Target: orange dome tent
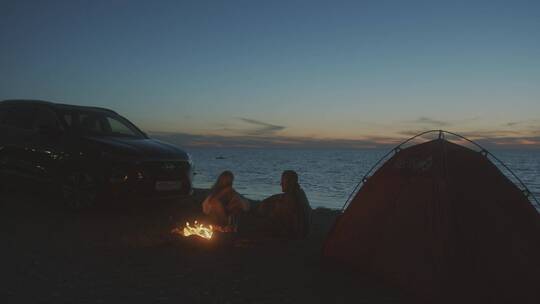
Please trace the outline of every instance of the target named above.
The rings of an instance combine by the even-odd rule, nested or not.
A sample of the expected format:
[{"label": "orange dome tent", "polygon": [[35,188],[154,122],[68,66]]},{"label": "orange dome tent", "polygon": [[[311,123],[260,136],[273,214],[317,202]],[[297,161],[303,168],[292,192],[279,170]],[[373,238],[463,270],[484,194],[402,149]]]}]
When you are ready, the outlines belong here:
[{"label": "orange dome tent", "polygon": [[[372,175],[363,179],[357,192],[353,192],[346,208],[334,225],[324,244],[323,254],[327,260],[335,261],[382,280],[410,294],[416,302],[437,303],[540,303],[540,215],[532,204],[537,202],[524,185],[517,186],[489,160],[494,156],[471,141],[458,137],[460,141],[475,144],[480,152],[446,140],[444,134],[457,135],[449,132],[438,131],[439,138],[404,149],[404,143],[393,150],[393,155]],[[424,137],[427,132],[413,138]]]}]

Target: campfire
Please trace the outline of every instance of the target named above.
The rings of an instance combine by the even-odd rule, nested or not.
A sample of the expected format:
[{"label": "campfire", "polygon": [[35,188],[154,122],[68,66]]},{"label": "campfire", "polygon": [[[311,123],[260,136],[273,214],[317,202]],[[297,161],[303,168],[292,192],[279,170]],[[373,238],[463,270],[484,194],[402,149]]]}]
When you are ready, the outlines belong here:
[{"label": "campfire", "polygon": [[206,239],[211,239],[213,235],[214,229],[212,225],[205,225],[196,221],[195,220],[192,226],[189,222],[186,222],[186,225],[182,228],[176,228],[172,230],[172,233],[178,234],[183,236],[185,237],[194,236],[192,235],[197,236]]}]

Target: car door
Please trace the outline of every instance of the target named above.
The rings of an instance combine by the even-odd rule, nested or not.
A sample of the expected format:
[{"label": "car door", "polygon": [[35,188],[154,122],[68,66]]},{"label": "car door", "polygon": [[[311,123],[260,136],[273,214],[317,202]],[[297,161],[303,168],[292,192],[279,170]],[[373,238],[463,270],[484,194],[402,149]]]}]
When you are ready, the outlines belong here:
[{"label": "car door", "polygon": [[33,132],[32,127],[32,122],[35,109],[30,105],[9,105],[3,107],[2,121],[0,123],[0,145],[2,148],[0,154],[0,163],[2,172],[12,176],[27,177],[31,177],[33,169],[30,159],[30,149]]},{"label": "car door", "polygon": [[61,162],[65,155],[65,134],[55,111],[45,106],[35,106],[35,113],[33,117],[32,126],[33,133],[29,145],[29,160],[31,163],[32,175],[39,180],[48,181],[52,181],[58,174],[58,170]]},{"label": "car door", "polygon": [[4,105],[0,105],[0,178],[4,177],[3,176],[3,173],[6,169],[6,165],[7,165],[5,156],[6,152],[5,150],[9,140],[8,139],[9,134],[8,129],[4,122],[7,116],[8,107]]}]

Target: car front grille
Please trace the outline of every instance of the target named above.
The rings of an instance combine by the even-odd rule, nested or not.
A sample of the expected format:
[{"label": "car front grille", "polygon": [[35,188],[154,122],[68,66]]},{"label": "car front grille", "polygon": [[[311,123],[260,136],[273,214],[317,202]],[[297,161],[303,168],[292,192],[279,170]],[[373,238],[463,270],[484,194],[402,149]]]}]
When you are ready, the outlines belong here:
[{"label": "car front grille", "polygon": [[189,173],[191,169],[190,164],[186,161],[153,161],[151,162],[145,162],[141,163],[139,167],[141,172],[145,179],[160,180],[172,180],[185,179]]}]

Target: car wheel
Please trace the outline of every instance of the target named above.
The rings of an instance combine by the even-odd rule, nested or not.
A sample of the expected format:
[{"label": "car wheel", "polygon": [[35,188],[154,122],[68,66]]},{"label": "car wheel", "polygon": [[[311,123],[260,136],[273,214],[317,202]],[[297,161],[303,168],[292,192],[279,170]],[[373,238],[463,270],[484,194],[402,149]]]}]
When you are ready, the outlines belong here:
[{"label": "car wheel", "polygon": [[98,191],[98,186],[97,181],[90,173],[79,171],[81,172],[72,172],[65,178],[61,186],[62,195],[65,203],[69,208],[76,209],[82,209],[94,207],[97,199]]}]

